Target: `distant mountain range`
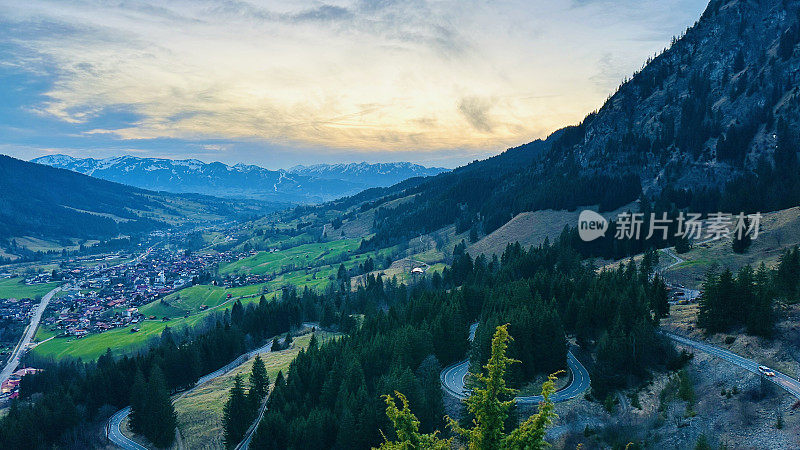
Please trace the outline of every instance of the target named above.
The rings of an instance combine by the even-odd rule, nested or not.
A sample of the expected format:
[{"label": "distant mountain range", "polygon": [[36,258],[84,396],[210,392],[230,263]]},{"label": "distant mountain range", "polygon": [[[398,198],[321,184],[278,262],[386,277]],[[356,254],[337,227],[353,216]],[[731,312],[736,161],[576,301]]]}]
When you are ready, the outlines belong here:
[{"label": "distant mountain range", "polygon": [[349,195],[374,187],[389,186],[412,177],[435,175],[447,170],[440,168],[429,168],[406,162],[372,164],[366,163],[302,166],[295,166],[288,170],[270,170],[255,165],[237,164],[232,166],[218,162],[206,163],[195,159],[179,160],[125,156],[102,159],[86,158],[80,159],[58,154],[35,158],[31,162],[68,170],[106,180],[151,190],[178,193],[195,193],[226,197],[242,197],[281,202],[311,203],[330,200]]},{"label": "distant mountain range", "polygon": [[69,238],[92,239],[105,239],[175,226],[226,220],[264,214],[286,206],[251,200],[227,200],[196,194],[177,194],[151,191],[107,181],[64,170],[27,162],[0,154],[0,248],[7,247],[13,238],[28,236],[59,241]]}]

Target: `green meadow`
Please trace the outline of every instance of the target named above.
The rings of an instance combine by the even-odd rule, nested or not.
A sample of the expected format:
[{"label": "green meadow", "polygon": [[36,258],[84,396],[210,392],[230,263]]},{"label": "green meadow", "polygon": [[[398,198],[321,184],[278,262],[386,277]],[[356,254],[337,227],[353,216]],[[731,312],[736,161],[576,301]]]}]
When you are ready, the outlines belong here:
[{"label": "green meadow", "polygon": [[220,274],[227,274],[250,273],[259,275],[283,271],[287,269],[297,269],[325,265],[339,264],[343,255],[356,251],[360,245],[360,241],[356,239],[344,239],[330,242],[304,244],[284,250],[273,252],[262,251],[257,254],[225,265],[220,268]]},{"label": "green meadow", "polygon": [[81,339],[70,337],[58,337],[42,343],[32,349],[32,353],[38,356],[60,359],[65,357],[78,358],[85,360],[93,360],[100,356],[109,348],[117,355],[124,353],[131,353],[143,348],[151,338],[158,337],[166,326],[174,327],[184,325],[189,326],[196,325],[202,317],[198,315],[179,321],[162,322],[158,321],[145,321],[137,325],[141,330],[135,334],[131,332],[131,326],[112,330],[102,333],[90,335]]},{"label": "green meadow", "polygon": [[59,285],[57,282],[32,285],[26,285],[23,277],[17,277],[0,280],[0,298],[36,298],[42,296]]}]

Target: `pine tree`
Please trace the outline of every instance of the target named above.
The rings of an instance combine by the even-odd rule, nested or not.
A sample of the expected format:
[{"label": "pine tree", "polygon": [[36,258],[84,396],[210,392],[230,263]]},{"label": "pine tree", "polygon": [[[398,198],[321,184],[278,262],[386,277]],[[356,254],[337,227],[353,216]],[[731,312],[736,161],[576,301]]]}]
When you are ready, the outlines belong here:
[{"label": "pine tree", "polygon": [[150,415],[148,427],[144,430],[144,434],[156,447],[165,448],[171,446],[175,439],[176,417],[175,412],[166,386],[166,382],[163,373],[158,365],[154,365],[151,371],[150,377],[148,381],[147,404],[146,410]]},{"label": "pine tree", "polygon": [[515,391],[507,386],[505,375],[512,363],[519,362],[506,356],[508,344],[511,339],[508,333],[508,324],[497,327],[492,342],[490,358],[484,367],[485,373],[475,374],[478,386],[474,389],[466,402],[468,411],[474,418],[473,422],[474,426],[468,429],[463,428],[453,419],[448,420],[453,431],[468,440],[470,450],[491,450],[500,449],[504,434],[504,425],[514,401],[513,396]]},{"label": "pine tree", "polygon": [[289,348],[291,345],[293,341],[293,339],[291,333],[292,332],[287,332],[283,343],[284,348]]},{"label": "pine tree", "polygon": [[441,450],[449,450],[451,447],[452,439],[445,440],[438,438],[438,431],[428,434],[420,434],[419,429],[420,423],[416,416],[410,411],[409,403],[406,397],[399,392],[395,391],[395,394],[402,404],[402,409],[398,408],[394,398],[390,395],[384,395],[383,397],[386,404],[386,415],[393,424],[398,440],[393,442],[388,440],[384,434],[384,443],[378,448],[382,450],[420,450],[424,449]]},{"label": "pine tree", "polygon": [[549,444],[545,440],[546,429],[552,424],[554,419],[557,417],[554,411],[554,403],[550,401],[550,397],[555,391],[555,382],[557,374],[550,374],[548,379],[542,386],[541,394],[543,399],[539,406],[537,413],[531,416],[522,423],[503,440],[503,449],[514,450],[531,450],[549,448]]},{"label": "pine tree", "polygon": [[236,375],[234,379],[234,386],[232,387],[227,401],[223,408],[223,417],[224,439],[225,445],[229,448],[234,448],[243,438],[250,425],[253,415],[251,405],[247,398],[244,389],[241,375]]},{"label": "pine tree", "polygon": [[421,390],[424,400],[424,404],[422,408],[418,410],[420,414],[421,427],[423,431],[428,431],[436,429],[443,425],[444,410],[442,394],[441,383],[439,376],[442,368],[437,359],[433,354],[425,358],[416,371],[416,377],[420,382]]},{"label": "pine tree", "polygon": [[713,448],[710,444],[708,439],[706,435],[705,434],[701,434],[698,438],[694,448],[696,450],[712,450]]},{"label": "pine tree", "polygon": [[231,317],[232,323],[236,325],[241,327],[244,320],[244,309],[242,304],[240,300],[236,300],[232,308],[231,313]]},{"label": "pine tree", "polygon": [[258,354],[255,358],[249,378],[250,386],[249,397],[252,399],[251,404],[257,409],[263,399],[266,396],[269,383],[269,379],[265,365],[259,354]]},{"label": "pine tree", "polygon": [[[527,419],[508,435],[504,433],[505,423],[514,400],[509,398],[515,391],[507,387],[505,377],[508,367],[516,361],[505,356],[510,338],[505,324],[497,327],[492,342],[492,352],[488,363],[484,366],[487,375],[477,373],[479,387],[475,388],[467,401],[467,409],[473,417],[473,427],[468,429],[461,427],[455,420],[448,418],[449,424],[453,431],[467,439],[470,450],[496,449],[501,450],[532,450],[548,448],[549,444],[545,440],[545,430],[555,420],[554,404],[549,398],[555,391],[555,382],[557,374],[550,375],[542,387],[543,400],[539,406],[539,411]],[[419,420],[411,413],[408,401],[404,395],[395,390],[395,394],[402,404],[402,409],[398,408],[393,397],[389,395],[383,396],[387,405],[386,414],[393,424],[398,440],[391,443],[384,435],[384,443],[380,448],[384,450],[443,449],[451,449],[452,441],[437,438],[437,432],[426,434],[419,434]]]},{"label": "pine tree", "polygon": [[133,385],[131,391],[130,401],[131,407],[131,417],[130,422],[132,430],[138,434],[143,434],[148,426],[149,413],[147,410],[147,398],[148,390],[142,371],[137,369]]}]

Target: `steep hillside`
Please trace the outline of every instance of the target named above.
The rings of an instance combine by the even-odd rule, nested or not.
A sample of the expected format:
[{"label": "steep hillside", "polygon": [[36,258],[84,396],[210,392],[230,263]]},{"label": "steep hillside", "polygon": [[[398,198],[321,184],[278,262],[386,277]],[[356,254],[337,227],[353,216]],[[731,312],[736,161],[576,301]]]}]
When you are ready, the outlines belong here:
[{"label": "steep hillside", "polygon": [[475,228],[478,233],[491,233],[520,212],[547,209],[573,209],[580,205],[599,205],[600,211],[610,211],[639,198],[642,192],[653,199],[702,212],[715,210],[736,211],[770,211],[800,204],[800,167],[797,156],[800,119],[800,52],[796,51],[800,39],[799,2],[787,0],[713,1],[693,27],[622,85],[599,110],[588,115],[582,123],[559,130],[547,138],[410,186],[398,186],[386,196],[416,195],[415,200],[393,209],[378,209],[373,229],[377,233],[370,244],[376,247],[416,236],[455,223],[459,232]]},{"label": "steep hillside", "polygon": [[798,2],[781,0],[735,1],[713,0],[699,21],[667,50],[651,61],[629,81],[623,84],[598,112],[587,117],[572,140],[558,142],[562,155],[551,155],[551,160],[574,160],[583,170],[612,171],[628,171],[638,174],[646,191],[658,190],[669,184],[680,187],[710,186],[717,187],[740,174],[755,170],[761,157],[774,158],[783,126],[790,130],[800,123],[797,69],[800,63],[800,56],[795,50],[800,37],[798,21]]},{"label": "steep hillside", "polygon": [[101,239],[194,222],[225,219],[241,214],[261,214],[270,210],[270,205],[260,205],[252,203],[224,201],[216,198],[197,195],[177,195],[153,192],[102,180],[68,171],[31,163],[0,155],[0,239],[6,241],[10,238],[24,236],[58,239],[73,238],[96,238]]},{"label": "steep hillside", "polygon": [[50,155],[31,160],[36,163],[69,170],[98,178],[151,190],[179,193],[196,193],[227,197],[244,197],[272,201],[303,203],[325,201],[356,193],[367,188],[392,185],[408,178],[438,174],[445,169],[429,168],[409,163],[316,165],[307,167],[297,166],[289,170],[270,170],[254,165],[239,164],[231,166],[219,162],[207,163],[194,159],[180,160],[126,156],[101,159],[86,158],[78,159],[65,155]]},{"label": "steep hillside", "polygon": [[[552,210],[540,210],[520,213],[501,227],[466,248],[471,255],[480,255],[480,254],[501,256],[507,245],[517,242],[524,247],[539,246],[546,240],[554,242],[563,231],[565,226],[573,226],[577,223],[580,211]],[[602,215],[610,220],[618,214],[627,211],[635,211],[638,207],[634,202],[616,210],[603,213]]]}]

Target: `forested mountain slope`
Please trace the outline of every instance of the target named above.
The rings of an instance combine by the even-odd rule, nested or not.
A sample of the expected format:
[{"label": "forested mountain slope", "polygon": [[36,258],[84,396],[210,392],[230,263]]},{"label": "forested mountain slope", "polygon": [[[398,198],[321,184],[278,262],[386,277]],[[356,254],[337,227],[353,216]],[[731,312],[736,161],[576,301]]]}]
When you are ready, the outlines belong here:
[{"label": "forested mountain slope", "polygon": [[269,211],[269,205],[224,201],[216,198],[197,195],[179,195],[148,191],[95,178],[69,171],[23,161],[0,154],[0,240],[20,236],[32,236],[57,239],[72,238],[97,238],[101,239],[204,220],[218,220],[242,214],[257,214]]}]

